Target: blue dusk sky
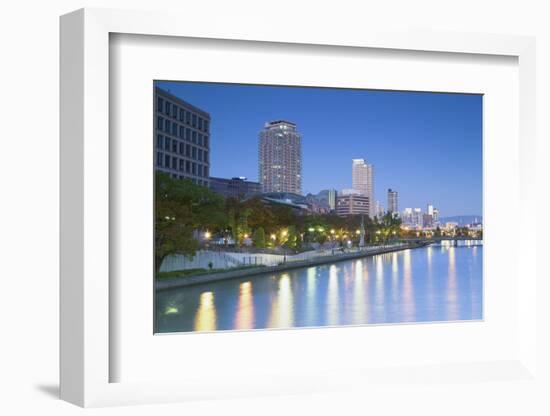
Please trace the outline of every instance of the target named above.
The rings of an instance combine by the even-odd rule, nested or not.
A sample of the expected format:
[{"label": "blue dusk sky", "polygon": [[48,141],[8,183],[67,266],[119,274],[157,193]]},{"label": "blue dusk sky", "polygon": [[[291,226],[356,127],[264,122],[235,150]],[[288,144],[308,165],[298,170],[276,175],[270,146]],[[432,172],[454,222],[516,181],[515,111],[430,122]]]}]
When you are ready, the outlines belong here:
[{"label": "blue dusk sky", "polygon": [[362,158],[374,166],[375,198],[387,208],[387,189],[391,188],[399,192],[399,209],[418,206],[425,212],[428,202],[439,208],[441,217],[460,215],[482,215],[482,99],[481,95],[290,87],[211,83],[155,82],[158,86],[211,114],[211,176],[226,177],[244,176],[253,181],[258,181],[258,133],[268,121],[283,119],[296,123],[298,131],[302,134],[302,194],[314,193],[331,188],[339,190],[352,187],[351,159]]}]

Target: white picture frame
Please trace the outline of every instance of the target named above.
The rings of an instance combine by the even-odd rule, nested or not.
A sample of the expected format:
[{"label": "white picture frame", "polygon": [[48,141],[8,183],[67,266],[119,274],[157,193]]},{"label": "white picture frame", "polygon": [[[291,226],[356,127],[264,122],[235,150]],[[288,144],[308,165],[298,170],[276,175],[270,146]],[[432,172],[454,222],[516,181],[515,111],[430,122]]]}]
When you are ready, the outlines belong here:
[{"label": "white picture frame", "polygon": [[[276,25],[248,26],[245,19],[237,25],[233,21],[211,27],[198,20],[188,20],[182,25],[183,16],[166,13],[136,12],[99,9],[83,9],[61,17],[61,257],[61,398],[81,406],[98,406],[176,401],[213,397],[233,397],[288,392],[320,392],[342,389],[343,379],[353,374],[353,380],[360,386],[410,378],[412,372],[383,368],[362,375],[349,368],[334,369],[331,377],[321,380],[315,372],[295,374],[289,368],[265,379],[228,387],[232,381],[222,375],[215,382],[206,378],[180,381],[114,382],[110,368],[121,358],[112,347],[113,329],[110,311],[116,308],[112,294],[116,290],[109,278],[114,266],[109,250],[112,221],[110,201],[110,172],[113,168],[109,145],[110,129],[109,118],[110,83],[109,68],[110,34],[117,34],[216,39],[308,45],[436,52],[443,54],[499,55],[517,58],[519,69],[519,132],[520,142],[519,213],[527,214],[534,198],[535,140],[535,42],[533,38],[503,35],[386,31],[372,28],[346,31],[328,35],[323,28],[313,25],[306,33],[299,28],[279,31]],[[475,371],[493,371],[519,381],[536,378],[536,267],[535,251],[526,248],[536,237],[527,215],[521,215],[518,250],[518,260],[522,273],[517,295],[517,355],[498,362],[485,361],[459,364],[442,362],[439,366],[418,364],[413,377],[428,381],[438,374],[450,380],[477,382],[484,378],[472,376]]]}]

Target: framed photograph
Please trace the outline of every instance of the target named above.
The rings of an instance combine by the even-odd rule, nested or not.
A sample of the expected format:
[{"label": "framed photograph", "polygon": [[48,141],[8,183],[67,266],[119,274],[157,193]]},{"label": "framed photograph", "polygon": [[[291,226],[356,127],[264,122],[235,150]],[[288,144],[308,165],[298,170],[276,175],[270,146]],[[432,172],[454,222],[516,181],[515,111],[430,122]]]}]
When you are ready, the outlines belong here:
[{"label": "framed photograph", "polygon": [[154,81],[155,146],[155,333],[162,333],[446,321],[482,320],[483,281],[482,168],[482,94],[397,91],[170,81]]},{"label": "framed photograph", "polygon": [[388,383],[439,382],[536,381],[536,269],[527,242],[536,240],[533,227],[518,226],[515,245],[509,242],[509,218],[527,226],[533,188],[535,91],[533,38],[474,34],[387,32],[370,29],[359,35],[328,35],[314,24],[306,37],[298,29],[280,32],[275,25],[235,35],[229,24],[212,28],[195,21],[182,26],[178,15],[86,9],[61,17],[61,397],[82,407],[354,389],[377,389]]}]

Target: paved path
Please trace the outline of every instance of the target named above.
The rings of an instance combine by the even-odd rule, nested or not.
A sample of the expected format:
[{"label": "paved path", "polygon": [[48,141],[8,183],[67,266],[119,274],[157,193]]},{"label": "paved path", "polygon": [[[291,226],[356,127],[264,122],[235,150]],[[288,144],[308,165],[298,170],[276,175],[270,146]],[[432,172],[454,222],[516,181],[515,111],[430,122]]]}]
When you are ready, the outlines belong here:
[{"label": "paved path", "polygon": [[162,280],[156,282],[155,286],[157,290],[165,290],[174,288],[225,280],[272,273],[305,267],[309,267],[317,265],[338,262],[380,254],[426,246],[429,243],[410,243],[403,245],[382,247],[374,250],[353,252],[349,253],[342,253],[332,256],[327,256],[300,261],[289,262],[275,266],[254,268],[207,274]]}]

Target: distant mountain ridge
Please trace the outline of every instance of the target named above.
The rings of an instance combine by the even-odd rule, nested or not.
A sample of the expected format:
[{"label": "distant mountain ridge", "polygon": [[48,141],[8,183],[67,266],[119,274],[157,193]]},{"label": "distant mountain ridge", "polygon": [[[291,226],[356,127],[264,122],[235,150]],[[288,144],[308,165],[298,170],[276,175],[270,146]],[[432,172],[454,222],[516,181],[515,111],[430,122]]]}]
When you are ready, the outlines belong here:
[{"label": "distant mountain ridge", "polygon": [[441,217],[439,220],[440,223],[453,222],[455,222],[459,224],[459,226],[464,226],[468,224],[477,223],[482,223],[483,219],[481,215],[460,215],[462,216],[457,216]]}]

